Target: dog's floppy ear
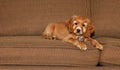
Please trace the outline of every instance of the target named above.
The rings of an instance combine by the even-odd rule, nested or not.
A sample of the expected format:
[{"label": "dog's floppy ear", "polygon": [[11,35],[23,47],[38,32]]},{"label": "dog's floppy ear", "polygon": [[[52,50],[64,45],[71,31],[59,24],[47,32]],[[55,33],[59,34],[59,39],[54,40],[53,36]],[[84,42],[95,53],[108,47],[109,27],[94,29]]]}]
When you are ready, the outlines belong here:
[{"label": "dog's floppy ear", "polygon": [[72,23],[72,19],[68,19],[70,20],[67,20],[66,25],[67,28],[70,34],[71,32],[72,34],[73,30],[72,25],[73,27]]},{"label": "dog's floppy ear", "polygon": [[91,23],[89,19],[88,20],[87,24],[88,22],[88,24],[86,32],[84,35],[86,37],[93,37],[95,33],[95,28],[92,23]]},{"label": "dog's floppy ear", "polygon": [[95,31],[93,31],[90,36],[92,38],[94,35],[95,37]]},{"label": "dog's floppy ear", "polygon": [[73,32],[73,21],[78,17],[76,16],[72,16],[68,21],[67,19],[66,25],[70,34],[71,33]]}]

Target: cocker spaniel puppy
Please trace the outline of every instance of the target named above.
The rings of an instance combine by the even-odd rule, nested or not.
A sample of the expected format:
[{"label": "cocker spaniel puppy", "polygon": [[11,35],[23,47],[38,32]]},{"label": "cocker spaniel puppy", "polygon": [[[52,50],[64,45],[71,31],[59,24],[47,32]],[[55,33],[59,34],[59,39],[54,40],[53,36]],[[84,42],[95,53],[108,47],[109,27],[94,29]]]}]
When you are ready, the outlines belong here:
[{"label": "cocker spaniel puppy", "polygon": [[52,23],[48,24],[44,32],[43,33],[43,37],[47,39],[60,39],[66,42],[72,43],[74,45],[79,48],[83,50],[86,50],[87,48],[86,44],[85,43],[85,42],[89,42],[91,44],[95,47],[101,50],[103,50],[103,46],[97,41],[96,40],[91,38],[91,35],[93,35],[95,31],[95,27],[93,25],[90,20],[82,16],[72,16],[70,19],[65,21],[56,23]]}]

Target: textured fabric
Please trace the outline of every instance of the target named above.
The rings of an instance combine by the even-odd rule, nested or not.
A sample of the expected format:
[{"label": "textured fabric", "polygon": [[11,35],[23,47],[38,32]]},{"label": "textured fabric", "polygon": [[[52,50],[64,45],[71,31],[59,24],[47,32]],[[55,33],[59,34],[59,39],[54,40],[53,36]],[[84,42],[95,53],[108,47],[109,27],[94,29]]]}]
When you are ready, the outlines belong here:
[{"label": "textured fabric", "polygon": [[63,21],[69,18],[73,15],[81,15],[89,17],[89,0],[75,0],[77,1],[69,0],[0,0],[0,31],[0,35],[40,35],[41,33],[44,29],[48,23],[53,22]]},{"label": "textured fabric", "polygon": [[118,66],[111,66],[105,67],[107,66],[103,67],[105,66],[101,67],[92,67],[94,66],[89,67],[85,66],[87,67],[71,67],[57,66],[0,66],[0,69],[3,70],[120,70],[120,67]]},{"label": "textured fabric", "polygon": [[99,57],[99,51],[96,49],[90,46],[87,47],[90,48],[86,51],[83,51],[76,47],[70,44],[55,40],[56,41],[43,39],[39,36],[23,36],[19,37],[19,36],[17,37],[0,37],[0,65],[5,65],[3,64],[12,65],[54,65],[75,66],[95,66],[97,64]]},{"label": "textured fabric", "polygon": [[103,36],[116,37],[120,38],[120,0],[91,0],[91,12],[92,20],[96,27],[96,35],[99,36]]},{"label": "textured fabric", "polygon": [[108,38],[102,37],[98,39],[104,46],[104,49],[101,53],[101,59],[100,57],[101,60],[100,61],[102,65],[120,65],[120,39],[112,38]]}]

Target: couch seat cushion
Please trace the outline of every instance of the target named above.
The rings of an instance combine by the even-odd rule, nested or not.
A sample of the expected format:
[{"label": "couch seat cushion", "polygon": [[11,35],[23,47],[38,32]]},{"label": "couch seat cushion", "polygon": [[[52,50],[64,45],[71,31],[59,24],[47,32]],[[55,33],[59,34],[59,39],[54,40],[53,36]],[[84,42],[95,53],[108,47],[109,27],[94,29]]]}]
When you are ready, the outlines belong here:
[{"label": "couch seat cushion", "polygon": [[105,66],[99,67],[91,66],[87,66],[73,67],[75,66],[71,67],[59,66],[0,66],[0,69],[3,70],[120,70],[120,67],[118,66]]},{"label": "couch seat cushion", "polygon": [[115,65],[120,65],[120,39],[114,38],[112,38],[102,37],[97,39],[104,45],[104,49],[101,53],[101,60],[100,61],[102,65],[112,65],[110,64]]},{"label": "couch seat cushion", "polygon": [[56,40],[48,40],[44,39],[40,36],[15,36],[13,37],[0,37],[0,65],[60,65],[73,66],[77,66],[92,65],[96,65],[98,61],[99,57],[99,51],[96,49],[90,46],[88,46],[88,50],[84,51],[68,43],[62,42],[64,41]]}]

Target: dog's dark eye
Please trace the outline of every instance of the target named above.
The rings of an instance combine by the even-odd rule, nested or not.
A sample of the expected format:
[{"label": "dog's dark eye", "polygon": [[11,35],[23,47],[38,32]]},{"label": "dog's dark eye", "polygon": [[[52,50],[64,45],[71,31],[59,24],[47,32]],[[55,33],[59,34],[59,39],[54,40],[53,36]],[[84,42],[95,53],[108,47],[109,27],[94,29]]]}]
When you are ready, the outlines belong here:
[{"label": "dog's dark eye", "polygon": [[76,25],[79,23],[74,23]]},{"label": "dog's dark eye", "polygon": [[84,26],[85,26],[85,24],[81,25]]}]

